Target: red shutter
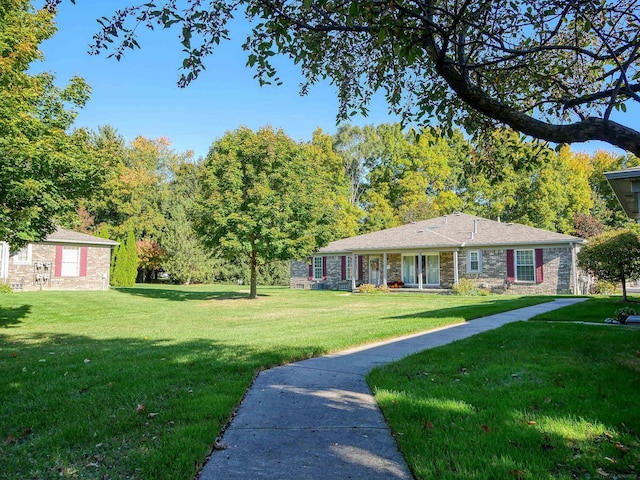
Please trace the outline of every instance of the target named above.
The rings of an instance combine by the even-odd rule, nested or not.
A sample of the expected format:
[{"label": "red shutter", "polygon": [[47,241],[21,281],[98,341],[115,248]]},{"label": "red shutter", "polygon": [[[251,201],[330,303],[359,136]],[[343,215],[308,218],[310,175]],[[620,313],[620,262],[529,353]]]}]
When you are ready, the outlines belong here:
[{"label": "red shutter", "polygon": [[62,263],[63,251],[63,247],[59,245],[57,247],[56,245],[54,276],[56,277],[60,277],[61,275]]},{"label": "red shutter", "polygon": [[544,280],[543,267],[544,260],[543,262],[543,249],[538,247],[535,251],[535,255],[536,277],[536,282],[541,284]]},{"label": "red shutter", "polygon": [[358,256],[358,279],[361,280],[362,280],[363,276],[363,256]]},{"label": "red shutter", "polygon": [[311,280],[313,279],[313,257],[310,257],[310,261],[308,270],[309,272],[308,279]]},{"label": "red shutter", "polygon": [[323,278],[326,278],[327,274],[327,258],[328,257],[324,256],[322,258],[322,274]]},{"label": "red shutter", "polygon": [[342,256],[341,259],[341,278],[342,280],[346,280],[346,256]]},{"label": "red shutter", "polygon": [[510,249],[509,248],[506,252],[507,274],[507,282],[511,283],[515,282],[514,255],[514,250]]},{"label": "red shutter", "polygon": [[87,274],[87,261],[88,247],[84,246],[80,248],[80,264],[79,275],[84,278]]}]

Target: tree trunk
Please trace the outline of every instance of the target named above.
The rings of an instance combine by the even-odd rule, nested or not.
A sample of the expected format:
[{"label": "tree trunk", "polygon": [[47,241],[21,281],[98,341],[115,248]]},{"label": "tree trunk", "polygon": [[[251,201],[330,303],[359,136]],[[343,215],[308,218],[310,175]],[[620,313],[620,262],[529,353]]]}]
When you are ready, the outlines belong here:
[{"label": "tree trunk", "polygon": [[622,280],[622,300],[623,302],[627,302],[626,282],[626,278],[623,277]]},{"label": "tree trunk", "polygon": [[255,250],[252,250],[250,256],[250,292],[249,299],[257,299],[257,261],[256,254]]}]

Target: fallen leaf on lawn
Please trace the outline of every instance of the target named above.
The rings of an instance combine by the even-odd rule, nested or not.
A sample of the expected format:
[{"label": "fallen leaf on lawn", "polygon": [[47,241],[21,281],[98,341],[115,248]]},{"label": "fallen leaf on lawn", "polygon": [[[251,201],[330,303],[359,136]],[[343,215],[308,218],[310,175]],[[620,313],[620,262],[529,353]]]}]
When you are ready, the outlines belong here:
[{"label": "fallen leaf on lawn", "polygon": [[524,476],[524,472],[520,470],[514,469],[516,470],[511,470],[510,473],[513,476],[518,477],[522,477]]},{"label": "fallen leaf on lawn", "polygon": [[227,448],[227,444],[216,441],[213,446],[214,450],[224,450]]},{"label": "fallen leaf on lawn", "polygon": [[135,407],[135,412],[139,412],[144,411],[146,407],[145,406],[144,404],[138,404],[136,408]]},{"label": "fallen leaf on lawn", "polygon": [[12,434],[11,434],[2,442],[6,444],[11,444],[16,442],[16,439],[14,435]]},{"label": "fallen leaf on lawn", "polygon": [[613,435],[608,432],[605,432],[604,434],[608,439],[612,439],[613,437]]},{"label": "fallen leaf on lawn", "polygon": [[486,432],[490,432],[491,430],[491,428],[487,425],[481,425],[482,430]]},{"label": "fallen leaf on lawn", "polygon": [[425,428],[429,430],[434,428],[434,427],[433,423],[427,420],[425,420],[424,425]]},{"label": "fallen leaf on lawn", "polygon": [[597,468],[597,470],[596,470],[598,474],[604,477],[608,477],[609,475],[609,473],[608,473],[601,468]]},{"label": "fallen leaf on lawn", "polygon": [[611,463],[615,463],[616,461],[616,460],[609,457],[605,457],[605,460],[609,461]]},{"label": "fallen leaf on lawn", "polygon": [[624,446],[624,445],[619,442],[616,442],[615,444],[615,448],[620,451],[626,453],[629,451],[629,448]]},{"label": "fallen leaf on lawn", "polygon": [[17,353],[12,353],[11,356],[12,358],[16,358],[17,357]]},{"label": "fallen leaf on lawn", "polygon": [[150,412],[147,417],[151,419],[160,414],[158,413],[160,412],[153,413],[155,412]]},{"label": "fallen leaf on lawn", "polygon": [[535,425],[536,423],[536,421],[531,420],[527,422],[529,425]]}]

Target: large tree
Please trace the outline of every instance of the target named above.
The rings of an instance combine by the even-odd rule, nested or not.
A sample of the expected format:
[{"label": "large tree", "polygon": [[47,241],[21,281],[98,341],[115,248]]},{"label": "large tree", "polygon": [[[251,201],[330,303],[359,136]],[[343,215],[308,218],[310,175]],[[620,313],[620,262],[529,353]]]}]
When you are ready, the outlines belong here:
[{"label": "large tree", "polygon": [[[433,119],[446,126],[457,123],[472,133],[497,122],[533,137],[557,143],[568,143],[599,139],[640,156],[640,131],[612,120],[612,114],[640,101],[639,0],[531,0],[509,1],[406,0],[378,1],[308,0],[302,1],[240,0],[236,2],[189,0],[170,2],[149,0],[118,11],[110,21],[102,20],[103,30],[95,36],[95,51],[115,46],[114,56],[120,57],[126,48],[137,48],[136,27],[140,24],[179,28],[185,55],[180,85],[186,85],[202,71],[204,59],[222,39],[229,39],[228,20],[242,12],[253,27],[244,47],[248,52],[248,64],[256,69],[256,75],[261,83],[279,82],[272,58],[277,52],[290,57],[301,69],[308,82],[301,89],[328,77],[338,88],[341,118],[366,110],[374,91],[383,90],[391,109],[410,121],[424,122]],[[48,0],[51,9],[63,0]]]},{"label": "large tree", "polygon": [[89,89],[82,79],[74,77],[64,89],[55,85],[53,76],[48,73],[33,74],[30,70],[34,61],[41,59],[39,44],[55,33],[51,14],[45,11],[35,11],[28,0],[16,0],[0,3],[0,240],[8,241],[14,249],[30,242],[40,240],[55,229],[56,219],[75,207],[78,198],[86,194],[99,173],[88,147],[88,134],[83,131],[70,132],[76,113],[75,108],[81,107],[88,99]]},{"label": "large tree", "polygon": [[311,156],[306,145],[297,144],[282,132],[266,127],[255,132],[243,127],[226,135],[214,143],[202,167],[201,187],[202,191],[198,228],[206,244],[229,259],[248,258],[250,274],[250,298],[257,298],[257,268],[275,261],[302,258],[312,253],[332,239],[336,205],[330,190],[330,173],[318,159],[317,151]]}]

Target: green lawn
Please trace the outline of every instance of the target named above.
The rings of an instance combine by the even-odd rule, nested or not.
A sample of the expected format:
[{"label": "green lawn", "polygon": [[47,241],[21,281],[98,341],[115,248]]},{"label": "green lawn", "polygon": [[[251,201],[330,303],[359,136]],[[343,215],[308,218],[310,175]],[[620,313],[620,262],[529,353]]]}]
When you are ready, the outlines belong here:
[{"label": "green lawn", "polygon": [[628,302],[622,302],[621,296],[595,296],[585,301],[572,306],[545,313],[537,316],[532,319],[538,321],[580,321],[600,323],[604,323],[604,319],[613,317],[615,311],[624,307],[630,307],[640,314],[640,296],[634,295],[628,295]]},{"label": "green lawn", "polygon": [[416,478],[426,479],[637,479],[640,471],[640,328],[559,323],[519,322],[446,346],[414,355],[394,364],[373,371],[367,378],[383,411]]},{"label": "green lawn", "polygon": [[547,300],[540,297],[468,297],[398,294],[364,296],[322,291],[294,291],[283,288],[259,288],[260,298],[249,302],[246,293],[234,286],[209,286],[187,287],[152,286],[101,292],[41,292],[0,294],[0,479],[94,478],[191,479],[210,453],[213,443],[259,369],[384,338],[458,322]]}]

